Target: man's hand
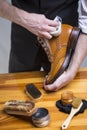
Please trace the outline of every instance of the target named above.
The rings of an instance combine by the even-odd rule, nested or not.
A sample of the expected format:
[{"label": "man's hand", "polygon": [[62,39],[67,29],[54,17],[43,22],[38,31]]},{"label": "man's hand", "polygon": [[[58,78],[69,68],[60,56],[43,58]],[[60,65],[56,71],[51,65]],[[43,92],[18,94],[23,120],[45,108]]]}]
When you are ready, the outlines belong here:
[{"label": "man's hand", "polygon": [[71,81],[72,81],[76,73],[77,72],[73,72],[71,75],[71,71],[67,69],[56,81],[55,80],[53,84],[46,85],[44,80],[44,86],[45,90],[50,91],[56,91],[62,88],[63,87],[64,87]]},{"label": "man's hand", "polygon": [[58,22],[56,21],[47,19],[44,15],[37,14],[24,12],[23,17],[22,15],[23,20],[22,18],[22,23],[25,28],[30,31],[34,34],[41,38],[51,39],[52,37],[53,36],[49,33],[52,32],[56,31],[56,26],[58,26]]}]

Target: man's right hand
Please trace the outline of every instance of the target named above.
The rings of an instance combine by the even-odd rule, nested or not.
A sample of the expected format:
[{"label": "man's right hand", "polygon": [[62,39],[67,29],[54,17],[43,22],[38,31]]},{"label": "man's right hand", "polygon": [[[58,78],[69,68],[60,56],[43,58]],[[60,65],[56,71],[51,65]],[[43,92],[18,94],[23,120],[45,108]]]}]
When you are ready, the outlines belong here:
[{"label": "man's right hand", "polygon": [[21,17],[23,18],[22,21],[24,27],[31,32],[41,38],[51,39],[52,38],[52,34],[51,36],[50,32],[55,32],[56,30],[56,26],[58,26],[58,22],[56,21],[47,19],[44,15],[37,14],[24,12],[23,16]]}]

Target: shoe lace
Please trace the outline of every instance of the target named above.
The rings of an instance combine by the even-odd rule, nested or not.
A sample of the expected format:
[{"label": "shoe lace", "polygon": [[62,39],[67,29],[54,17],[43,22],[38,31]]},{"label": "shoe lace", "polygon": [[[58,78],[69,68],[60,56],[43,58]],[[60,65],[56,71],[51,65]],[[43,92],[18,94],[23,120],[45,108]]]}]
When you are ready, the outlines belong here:
[{"label": "shoe lace", "polygon": [[38,40],[40,44],[43,48],[48,57],[48,59],[51,63],[53,60],[51,53],[52,55],[51,50],[49,43],[47,39],[39,38],[38,36]]}]

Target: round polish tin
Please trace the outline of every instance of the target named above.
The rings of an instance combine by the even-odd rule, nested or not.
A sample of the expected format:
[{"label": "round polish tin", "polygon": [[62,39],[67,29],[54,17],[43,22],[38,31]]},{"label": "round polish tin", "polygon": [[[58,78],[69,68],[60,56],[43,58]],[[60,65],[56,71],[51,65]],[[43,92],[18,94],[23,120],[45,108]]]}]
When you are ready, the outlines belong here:
[{"label": "round polish tin", "polygon": [[40,127],[44,127],[48,125],[50,121],[50,118],[48,110],[45,108],[38,108],[37,112],[34,114],[33,114],[31,118],[32,118],[32,121],[35,126]]}]

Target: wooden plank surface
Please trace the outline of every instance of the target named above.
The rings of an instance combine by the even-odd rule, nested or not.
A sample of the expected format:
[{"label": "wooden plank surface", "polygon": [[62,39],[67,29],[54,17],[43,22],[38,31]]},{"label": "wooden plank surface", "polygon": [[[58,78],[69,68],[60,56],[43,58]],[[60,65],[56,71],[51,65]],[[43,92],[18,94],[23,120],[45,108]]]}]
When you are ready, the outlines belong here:
[{"label": "wooden plank surface", "polygon": [[[61,126],[65,119],[67,118],[68,114],[63,113],[59,111],[55,104],[57,100],[59,100],[61,96],[61,93],[65,91],[65,90],[72,91],[75,95],[76,96],[83,99],[87,99],[87,70],[86,68],[80,70],[73,81],[64,88],[56,92],[52,92],[48,93],[43,89],[43,83],[45,75],[45,73],[43,72],[31,72],[23,73],[5,74],[0,74],[0,130],[28,130],[30,129],[35,130],[39,129],[48,130],[61,130]],[[41,100],[40,98],[36,103],[35,101],[35,106],[38,108],[43,107],[48,109],[49,110],[50,118],[51,118],[50,122],[48,126],[43,128],[38,128],[33,125],[30,119],[30,118],[19,117],[10,115],[7,115],[7,114],[3,112],[3,107],[5,102],[9,100],[31,100],[25,93],[25,85],[29,83],[33,83],[38,87],[42,94]],[[87,130],[87,108],[84,112],[84,113],[78,115],[73,118],[67,130]]]}]

